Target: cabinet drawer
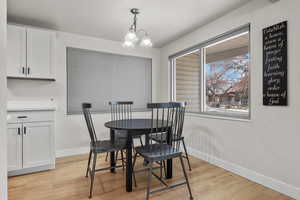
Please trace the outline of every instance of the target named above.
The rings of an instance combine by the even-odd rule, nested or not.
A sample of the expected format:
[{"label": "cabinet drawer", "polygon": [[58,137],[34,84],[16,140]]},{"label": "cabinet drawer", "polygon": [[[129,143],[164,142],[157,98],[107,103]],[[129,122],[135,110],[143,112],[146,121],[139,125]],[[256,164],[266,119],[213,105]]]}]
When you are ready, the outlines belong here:
[{"label": "cabinet drawer", "polygon": [[31,112],[8,112],[7,121],[9,123],[35,122],[52,121],[54,121],[54,112],[52,111],[33,111]]}]

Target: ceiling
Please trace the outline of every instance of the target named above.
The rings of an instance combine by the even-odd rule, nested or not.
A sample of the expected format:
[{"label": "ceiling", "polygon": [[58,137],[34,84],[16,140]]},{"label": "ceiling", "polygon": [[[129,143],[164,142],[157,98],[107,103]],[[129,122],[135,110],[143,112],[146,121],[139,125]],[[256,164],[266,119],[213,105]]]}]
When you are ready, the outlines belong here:
[{"label": "ceiling", "polygon": [[138,8],[142,11],[138,18],[138,27],[148,31],[153,41],[155,47],[161,47],[187,33],[213,20],[250,1],[250,0],[161,0],[25,0],[8,0],[8,21],[48,28],[56,30],[103,38],[111,40],[122,41],[124,36],[132,22],[132,17],[129,12],[130,8]]}]

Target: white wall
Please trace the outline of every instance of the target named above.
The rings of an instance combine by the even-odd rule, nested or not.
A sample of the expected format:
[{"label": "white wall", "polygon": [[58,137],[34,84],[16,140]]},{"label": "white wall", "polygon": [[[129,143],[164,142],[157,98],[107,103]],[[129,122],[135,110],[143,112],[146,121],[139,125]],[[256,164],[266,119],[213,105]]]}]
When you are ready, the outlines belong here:
[{"label": "white wall", "polygon": [[[121,43],[107,40],[88,37],[73,34],[58,32],[57,34],[56,49],[56,81],[54,82],[19,80],[8,80],[8,100],[48,100],[52,98],[56,101],[58,108],[56,112],[56,133],[55,131],[56,151],[58,156],[87,152],[89,145],[89,140],[85,122],[81,115],[74,115],[70,116],[66,115],[66,103],[67,99],[66,78],[66,47],[73,47],[94,50],[119,54],[139,56],[152,58],[153,63],[152,67],[153,81],[153,92],[152,96],[154,101],[158,98],[159,64],[160,66],[160,51],[157,49],[126,49],[122,48]],[[109,130],[104,127],[104,123],[110,119],[109,115],[102,114],[94,115],[95,125],[98,133],[102,138],[109,137]]]},{"label": "white wall", "polygon": [[[273,4],[266,0],[254,0],[248,4],[209,24],[199,28],[199,29],[173,42],[162,48],[161,53],[161,97],[168,101],[169,87],[169,75],[168,56],[194,45],[202,42],[233,29],[251,22],[251,114],[252,116],[250,122],[233,121],[227,120],[203,118],[188,115],[185,125],[185,130],[184,132],[190,151],[202,158],[236,172],[251,179],[264,184],[275,189],[300,199],[300,155],[299,157],[300,147],[299,143],[300,139],[299,128],[300,116],[300,77],[299,57],[300,31],[299,14],[300,0],[282,0]],[[266,107],[262,105],[262,29],[270,25],[283,21],[288,19],[288,64],[289,107]]]},{"label": "white wall", "polygon": [[6,56],[5,52],[6,44],[6,0],[0,0],[0,199],[2,200],[6,200],[7,198],[7,161],[6,134],[6,80],[6,62],[5,64]]}]

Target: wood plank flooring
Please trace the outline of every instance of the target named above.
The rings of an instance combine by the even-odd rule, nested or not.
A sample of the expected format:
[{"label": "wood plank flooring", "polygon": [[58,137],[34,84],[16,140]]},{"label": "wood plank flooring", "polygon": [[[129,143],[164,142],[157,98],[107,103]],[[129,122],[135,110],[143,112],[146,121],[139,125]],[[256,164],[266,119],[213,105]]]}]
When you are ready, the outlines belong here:
[{"label": "wood plank flooring", "polygon": [[[9,200],[87,200],[88,198],[90,179],[84,177],[87,161],[87,155],[76,156],[61,158],[57,159],[56,169],[38,173],[14,177],[9,178]],[[188,172],[194,197],[195,200],[291,200],[293,199],[227,171],[195,158],[191,158],[191,162],[193,170]],[[125,190],[125,186],[124,173],[120,167],[114,175],[107,171],[96,173],[93,200],[141,200],[145,199],[145,193],[146,175],[142,173],[137,174],[137,179],[138,187],[132,192],[128,194]],[[150,196],[154,200],[182,200],[189,199],[186,187],[183,186]],[[174,178],[169,183],[183,180],[182,171],[178,159],[174,163]],[[99,166],[104,167],[108,165],[104,160],[104,155],[98,159]],[[153,178],[153,188],[157,188],[162,185]],[[137,167],[142,167],[141,160]]]}]

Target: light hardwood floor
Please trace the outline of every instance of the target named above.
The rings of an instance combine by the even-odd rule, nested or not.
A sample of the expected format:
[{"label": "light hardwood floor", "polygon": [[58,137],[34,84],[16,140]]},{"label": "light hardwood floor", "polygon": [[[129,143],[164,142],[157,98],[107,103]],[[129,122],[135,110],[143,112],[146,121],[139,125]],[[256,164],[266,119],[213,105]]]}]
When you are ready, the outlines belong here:
[{"label": "light hardwood floor", "polygon": [[[87,200],[89,191],[89,179],[84,177],[87,161],[87,155],[58,158],[56,168],[57,169],[48,171],[32,174],[9,178],[9,200]],[[293,200],[286,196],[220,168],[195,158],[192,158],[191,161],[193,170],[189,174],[191,185],[195,200]],[[135,190],[130,193],[125,192],[124,172],[120,168],[114,175],[107,171],[97,173],[95,178],[94,193],[93,200],[141,200],[145,199],[145,190],[146,178],[145,174],[137,174],[138,187],[133,189]],[[181,200],[188,199],[187,188],[184,186],[150,196],[154,200]],[[174,178],[169,182],[175,182],[183,179],[182,172],[178,161],[174,161]],[[104,160],[104,155],[98,161],[102,167],[108,164]],[[159,182],[153,179],[153,188],[161,186]],[[142,166],[141,161],[138,166]]]}]

